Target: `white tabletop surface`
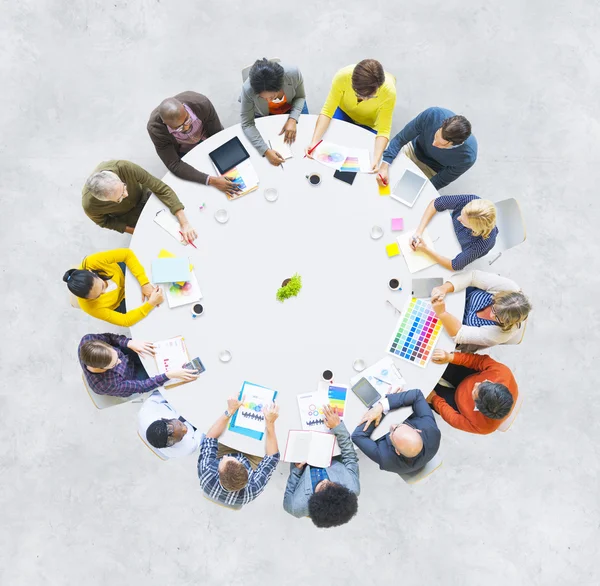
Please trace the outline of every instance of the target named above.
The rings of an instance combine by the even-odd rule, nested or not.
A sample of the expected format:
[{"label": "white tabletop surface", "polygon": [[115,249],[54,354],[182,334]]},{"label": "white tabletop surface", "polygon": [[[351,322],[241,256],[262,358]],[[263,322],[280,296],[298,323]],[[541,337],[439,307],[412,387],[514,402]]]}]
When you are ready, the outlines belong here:
[{"label": "white tabletop surface", "polygon": [[[289,429],[301,429],[296,395],[316,390],[323,370],[332,369],[335,383],[347,385],[354,374],[353,361],[360,358],[370,365],[386,355],[386,347],[399,317],[385,301],[389,299],[401,310],[411,293],[411,275],[402,256],[388,258],[385,249],[401,232],[391,232],[391,217],[403,217],[406,232],[416,227],[427,204],[438,194],[429,182],[412,210],[387,196],[380,196],[373,174],[358,174],[352,187],[332,177],[335,171],[302,155],[311,138],[317,116],[302,115],[292,158],[281,168],[273,167],[252,148],[238,125],[228,128],[195,147],[184,160],[204,172],[215,174],[208,153],[237,134],[248,151],[261,183],[258,190],[231,202],[218,190],[179,179],[169,172],[163,180],[173,188],[185,206],[186,215],[199,234],[197,249],[180,245],[152,220],[163,205],[154,195],[148,200],[131,241],[131,247],[151,278],[151,262],[162,248],[191,259],[203,294],[204,316],[193,319],[188,305],[170,310],[166,302],[131,329],[133,338],[152,342],[183,334],[191,357],[199,356],[207,368],[197,381],[163,392],[175,409],[195,426],[205,431],[226,408],[226,398],[239,392],[245,380],[277,390],[280,413],[276,426],[281,453],[284,449]],[[355,125],[332,119],[325,140],[350,147],[373,149],[374,135]],[[407,382],[406,388],[420,388],[426,396],[438,381],[445,367],[430,362],[424,369],[397,358],[395,362]],[[429,227],[436,249],[451,258],[460,250],[448,213],[437,214]],[[264,443],[227,431],[220,440],[235,449],[259,455],[264,454]],[[300,273],[304,285],[299,295],[280,304],[274,296],[284,278]],[[349,390],[345,420],[351,433],[366,409]],[[287,116],[273,116],[256,120],[265,141],[279,132]],[[126,285],[127,305],[130,309],[141,304],[139,287],[128,270]],[[392,187],[405,167],[421,173],[405,156],[399,156],[391,168]],[[457,316],[463,316],[464,292],[447,296],[447,309]],[[449,271],[435,264],[414,277],[448,276]],[[452,351],[454,343],[444,330],[436,347]],[[311,171],[322,175],[322,185],[313,188],[304,177]],[[217,223],[213,214],[219,209],[226,209],[231,217],[225,225]],[[386,283],[394,276],[402,280],[402,292],[391,292]],[[279,199],[272,204],[262,194],[269,187],[278,189]],[[385,231],[381,240],[370,239],[371,226],[380,225]],[[229,349],[234,357],[226,364],[219,362],[219,351]],[[143,361],[150,375],[159,373],[153,360]]]}]

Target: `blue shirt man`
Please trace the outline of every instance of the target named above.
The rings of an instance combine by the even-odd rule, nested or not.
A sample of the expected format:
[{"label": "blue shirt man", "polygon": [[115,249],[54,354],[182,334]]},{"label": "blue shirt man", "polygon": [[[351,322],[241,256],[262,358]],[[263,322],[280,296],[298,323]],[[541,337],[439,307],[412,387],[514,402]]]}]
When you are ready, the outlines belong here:
[{"label": "blue shirt man", "polygon": [[476,161],[478,148],[476,139],[471,133],[471,125],[464,116],[458,116],[450,110],[438,107],[431,107],[421,113],[407,124],[392,140],[383,154],[383,161],[380,171],[386,185],[388,181],[389,167],[401,151],[417,164],[438,190],[446,186],[468,170]]}]

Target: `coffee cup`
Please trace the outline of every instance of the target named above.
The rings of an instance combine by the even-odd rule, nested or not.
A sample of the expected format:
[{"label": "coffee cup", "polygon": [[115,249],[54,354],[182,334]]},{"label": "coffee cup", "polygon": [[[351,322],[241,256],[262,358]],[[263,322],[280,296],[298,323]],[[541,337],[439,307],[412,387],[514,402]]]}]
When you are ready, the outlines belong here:
[{"label": "coffee cup", "polygon": [[328,370],[323,371],[322,376],[323,380],[329,382],[331,382],[333,379],[334,375],[332,370],[326,369]]},{"label": "coffee cup", "polygon": [[394,278],[393,278],[389,280],[388,285],[389,289],[396,291],[401,290],[401,283],[400,279]]},{"label": "coffee cup", "polygon": [[320,174],[316,173],[312,173],[306,176],[306,177],[312,186],[316,186],[320,185],[321,181],[321,177]]},{"label": "coffee cup", "polygon": [[203,307],[200,303],[195,303],[197,304],[193,304],[191,309],[192,317],[195,318],[202,316],[204,312],[204,308]]}]

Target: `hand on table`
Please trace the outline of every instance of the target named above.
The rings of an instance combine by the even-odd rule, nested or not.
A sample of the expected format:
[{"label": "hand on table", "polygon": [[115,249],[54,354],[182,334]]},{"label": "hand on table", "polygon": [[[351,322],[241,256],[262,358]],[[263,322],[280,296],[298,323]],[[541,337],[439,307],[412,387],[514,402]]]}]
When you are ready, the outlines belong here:
[{"label": "hand on table", "polygon": [[240,190],[239,186],[232,181],[228,178],[224,177],[218,177],[210,176],[208,184],[225,193],[231,196],[235,196]]},{"label": "hand on table", "polygon": [[150,283],[147,283],[141,287],[142,297],[142,302],[144,302],[148,299],[149,299],[152,293],[155,289],[154,285]]},{"label": "hand on table", "polygon": [[379,186],[383,187],[389,184],[389,164],[381,164],[379,171],[376,177],[377,182]]},{"label": "hand on table", "polygon": [[169,379],[178,379],[182,380],[186,382],[190,382],[197,379],[199,375],[197,371],[189,369],[179,368],[181,369],[173,369],[167,372],[166,374]]},{"label": "hand on table", "polygon": [[435,300],[443,301],[445,297],[446,293],[445,289],[441,285],[440,287],[436,287],[432,289],[431,294],[431,300],[432,304]]},{"label": "hand on table", "polygon": [[409,243],[411,248],[413,251],[417,251],[417,248],[422,241],[422,237],[421,233],[415,232],[411,238]]},{"label": "hand on table", "polygon": [[432,361],[437,364],[442,364],[451,363],[453,356],[453,354],[440,349],[435,349],[432,356]]},{"label": "hand on table", "polygon": [[268,149],[265,153],[265,156],[270,163],[275,166],[278,166],[285,162],[285,159],[276,151],[272,149]]},{"label": "hand on table", "polygon": [[430,250],[428,246],[427,246],[422,238],[419,238],[418,240],[414,242],[414,245],[411,241],[411,247],[417,252],[422,252],[426,254],[430,254]]},{"label": "hand on table", "polygon": [[332,429],[339,425],[341,420],[336,410],[332,409],[330,405],[323,405],[323,412],[326,426],[330,429]]},{"label": "hand on table", "polygon": [[437,296],[436,298],[432,297],[431,302],[433,308],[437,316],[439,316],[445,313],[446,309],[445,302]]},{"label": "hand on table", "polygon": [[378,172],[380,169],[380,162],[374,162],[371,168],[371,172],[374,173],[378,173]]},{"label": "hand on table", "polygon": [[155,307],[159,307],[164,301],[164,295],[162,290],[160,286],[156,286],[153,290],[148,300],[149,303]]},{"label": "hand on table", "polygon": [[263,409],[266,424],[274,424],[275,420],[279,417],[279,406],[272,402],[271,404],[264,406]]},{"label": "hand on table", "polygon": [[139,355],[144,355],[155,356],[155,348],[154,344],[149,342],[137,341],[132,339],[128,342],[127,347],[135,352]]},{"label": "hand on table", "polygon": [[235,396],[232,396],[227,399],[227,410],[231,415],[236,412],[243,403],[244,397],[242,397],[242,401],[238,400]]},{"label": "hand on table", "polygon": [[383,413],[383,406],[379,403],[378,403],[372,407],[364,414],[362,418],[359,422],[359,425],[365,423],[362,431],[367,431],[368,427],[373,421],[377,427],[381,420]]},{"label": "hand on table", "polygon": [[280,135],[285,133],[284,138],[284,142],[291,145],[295,141],[296,137],[297,129],[297,124],[296,120],[292,118],[288,118],[287,122],[284,125],[280,133]]},{"label": "hand on table", "polygon": [[195,229],[187,222],[180,225],[180,230],[186,243],[190,243],[197,239],[198,235]]}]

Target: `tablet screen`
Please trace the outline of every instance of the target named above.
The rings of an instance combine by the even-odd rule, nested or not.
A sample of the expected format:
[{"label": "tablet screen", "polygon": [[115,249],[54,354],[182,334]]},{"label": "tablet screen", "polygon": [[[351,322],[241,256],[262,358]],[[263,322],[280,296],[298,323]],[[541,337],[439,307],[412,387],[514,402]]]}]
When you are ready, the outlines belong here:
[{"label": "tablet screen", "polygon": [[412,207],[416,201],[427,179],[416,174],[409,170],[405,170],[404,174],[396,184],[393,190],[393,195],[398,199],[405,203],[410,207]]},{"label": "tablet screen", "polygon": [[221,175],[225,173],[250,157],[248,153],[237,136],[236,136],[213,151],[209,155],[214,164]]},{"label": "tablet screen", "polygon": [[381,396],[373,386],[367,379],[363,377],[353,386],[352,385],[352,390],[357,396],[367,407],[371,407],[375,402],[381,398]]}]

